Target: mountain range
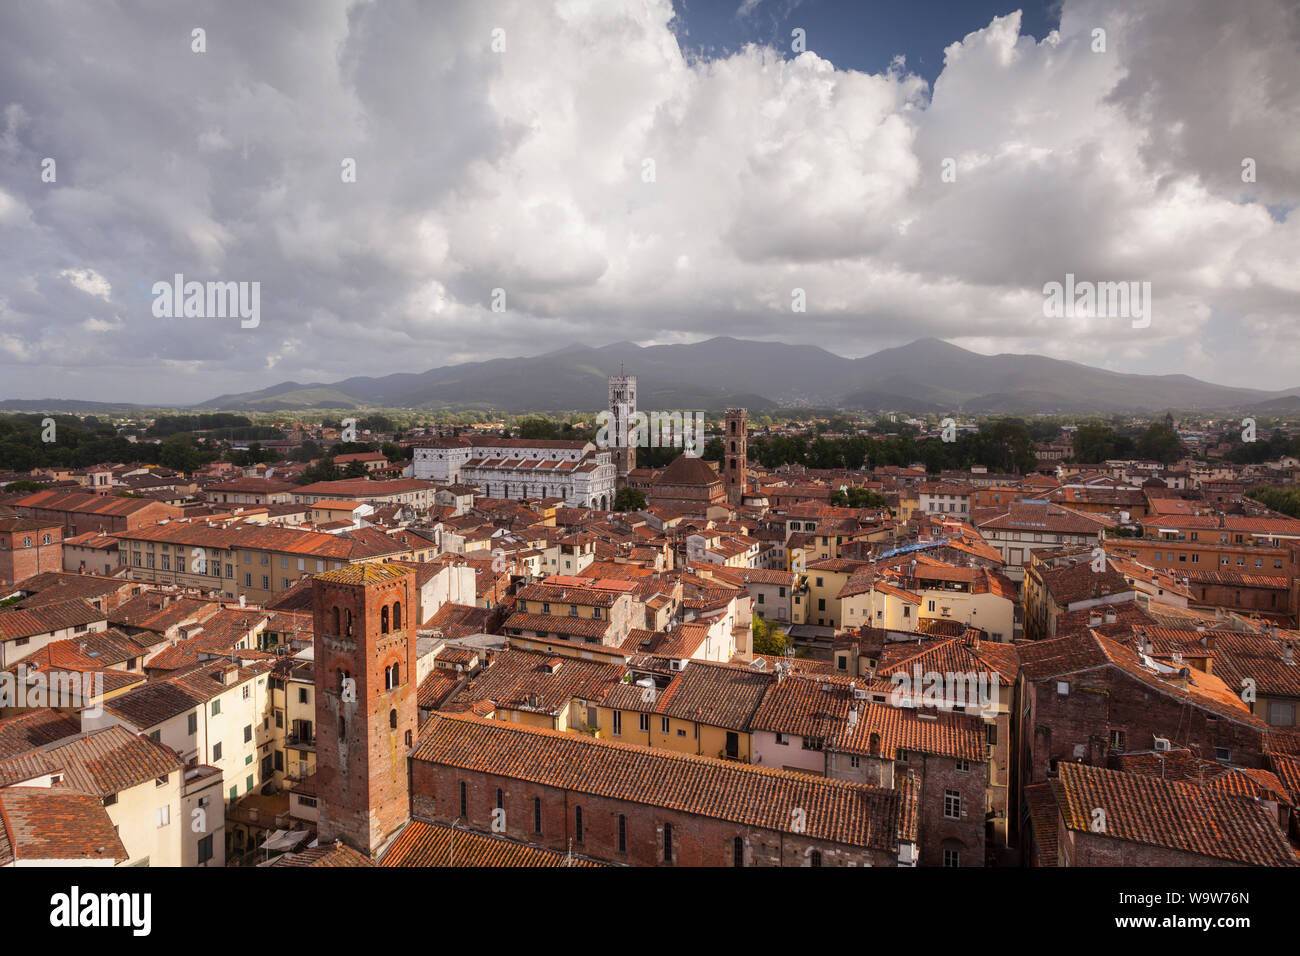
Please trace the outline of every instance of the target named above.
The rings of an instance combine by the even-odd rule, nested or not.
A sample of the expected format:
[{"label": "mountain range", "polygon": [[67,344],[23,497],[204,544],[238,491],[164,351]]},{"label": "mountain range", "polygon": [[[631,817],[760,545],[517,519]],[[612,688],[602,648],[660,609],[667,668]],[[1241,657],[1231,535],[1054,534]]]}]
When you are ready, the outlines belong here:
[{"label": "mountain range", "polygon": [[[626,341],[599,347],[574,345],[541,355],[440,366],[424,372],[350,378],[331,383],[284,382],[259,391],[222,395],[191,407],[206,410],[264,412],[314,408],[494,409],[505,412],[588,411],[607,406],[607,378],[623,369],[638,378],[638,405],[642,410],[720,409],[737,405],[761,412],[787,406],[912,413],[1021,414],[1159,413],[1165,410],[1278,414],[1300,411],[1300,388],[1271,391],[1217,385],[1184,375],[1150,375],[1114,372],[1041,356],[1016,354],[982,355],[931,337],[851,360],[817,347],[719,337],[696,343],[643,347]],[[0,402],[0,407],[35,410],[94,403]]]}]

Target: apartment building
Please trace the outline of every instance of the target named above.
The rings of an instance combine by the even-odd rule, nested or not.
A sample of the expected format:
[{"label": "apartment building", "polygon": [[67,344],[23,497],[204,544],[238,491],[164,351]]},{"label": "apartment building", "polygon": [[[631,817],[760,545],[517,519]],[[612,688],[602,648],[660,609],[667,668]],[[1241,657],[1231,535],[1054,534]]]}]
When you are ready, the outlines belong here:
[{"label": "apartment building", "polygon": [[168,522],[119,534],[119,558],[133,580],[212,591],[227,599],[245,598],[250,603],[267,604],[295,584],[302,576],[337,569],[356,563],[390,560],[408,555],[410,549],[386,537],[355,539],[346,536],[234,522],[193,521]]}]

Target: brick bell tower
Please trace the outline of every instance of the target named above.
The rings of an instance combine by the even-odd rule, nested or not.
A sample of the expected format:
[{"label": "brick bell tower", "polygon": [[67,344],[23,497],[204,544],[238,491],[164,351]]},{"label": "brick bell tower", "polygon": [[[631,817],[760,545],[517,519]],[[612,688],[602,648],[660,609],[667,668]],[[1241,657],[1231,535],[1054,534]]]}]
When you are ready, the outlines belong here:
[{"label": "brick bell tower", "polygon": [[741,505],[746,485],[747,441],[747,410],[743,408],[731,408],[726,411],[724,426],[724,470],[723,474],[729,504],[734,507]]},{"label": "brick bell tower", "polygon": [[381,564],[360,564],[317,575],[313,580],[313,593],[318,811],[318,838],[322,845],[338,840],[371,857],[410,819],[408,756],[418,729],[416,670],[415,576],[413,569]]}]

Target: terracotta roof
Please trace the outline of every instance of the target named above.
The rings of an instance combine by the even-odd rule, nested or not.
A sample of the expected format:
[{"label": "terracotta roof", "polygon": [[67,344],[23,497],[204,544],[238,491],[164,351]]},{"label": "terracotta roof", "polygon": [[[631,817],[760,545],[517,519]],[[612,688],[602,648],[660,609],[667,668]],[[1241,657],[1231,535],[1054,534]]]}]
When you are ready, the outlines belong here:
[{"label": "terracotta roof", "polygon": [[52,860],[85,861],[113,860],[120,863],[129,857],[99,797],[62,787],[47,788],[9,787],[0,790],[0,867],[18,861]]},{"label": "terracotta roof", "polygon": [[[423,729],[412,759],[532,782],[536,784],[729,821],[736,824],[792,834],[800,818],[807,838],[896,852],[900,841],[916,842],[918,791],[905,776],[899,789],[889,790],[724,761],[604,741],[577,734],[541,730],[477,718],[436,714]],[[802,819],[791,813],[796,809],[805,810]]]},{"label": "terracotta roof", "polygon": [[[12,503],[14,507],[54,510],[78,513],[117,516],[129,516],[156,503],[143,499],[62,491],[51,489],[31,494]],[[179,513],[173,509],[170,513]]]},{"label": "terracotta roof", "polygon": [[492,664],[451,699],[450,704],[464,707],[478,701],[490,700],[498,707],[516,710],[526,710],[553,715],[568,708],[574,698],[589,701],[603,700],[610,688],[620,680],[623,672],[615,665],[524,650],[505,649],[494,655]]},{"label": "terracotta roof", "polygon": [[[1061,764],[1053,787],[1066,827],[1074,832],[1171,849],[1189,854],[1257,866],[1298,866],[1300,861],[1279,830],[1270,812],[1257,803],[1202,786],[1067,762]],[[1097,809],[1104,811],[1104,834],[1092,831]]]},{"label": "terracotta roof", "polygon": [[76,627],[106,622],[106,615],[83,600],[73,600],[43,605],[30,609],[11,609],[0,612],[0,640],[14,640]]},{"label": "terracotta roof", "polygon": [[1186,689],[1171,680],[1172,674],[1160,673],[1144,664],[1136,650],[1089,629],[1074,635],[1018,645],[1024,677],[1030,681],[1042,681],[1112,665],[1151,689],[1164,693],[1241,723],[1249,724],[1263,732],[1267,726],[1252,714],[1222,680],[1194,669],[1188,669]]},{"label": "terracotta roof", "polygon": [[706,485],[723,482],[720,475],[701,458],[681,454],[667,466],[656,481],[654,486],[693,485]]},{"label": "terracotta roof", "polygon": [[900,751],[934,754],[983,764],[989,761],[983,721],[975,715],[900,707],[860,700],[856,702],[857,723],[850,727],[847,721],[837,730],[829,744],[833,749],[859,755],[878,756],[883,759],[896,760]]},{"label": "terracotta roof", "polygon": [[342,843],[312,847],[301,851],[283,854],[271,861],[270,866],[295,867],[308,867],[312,868],[323,867],[335,868],[344,867],[372,867],[378,865],[366,856]]},{"label": "terracotta roof", "polygon": [[314,576],[313,580],[331,583],[361,586],[375,584],[389,583],[411,575],[413,571],[401,565],[375,563],[371,562],[349,566],[332,571],[323,572]]},{"label": "terracotta roof", "polygon": [[453,639],[483,632],[492,611],[480,607],[447,602],[442,605],[432,618],[422,625],[420,629],[436,629],[441,631],[445,637]]},{"label": "terracotta roof", "polygon": [[80,722],[52,709],[40,709],[0,718],[0,759],[4,759],[31,751],[80,733]]},{"label": "terracotta roof", "polygon": [[608,865],[576,855],[570,856],[561,852],[508,839],[421,820],[412,820],[381,858],[379,865],[386,867],[547,867],[576,866],[587,867]]},{"label": "terracotta roof", "polygon": [[184,764],[177,753],[150,738],[134,734],[118,724],[48,748],[46,754],[64,768],[69,786],[101,798],[184,769]]},{"label": "terracotta roof", "polygon": [[597,620],[573,616],[550,615],[526,613],[514,613],[503,624],[503,631],[529,631],[544,635],[549,634],[572,635],[599,639],[604,637],[611,625],[610,620]]},{"label": "terracotta roof", "polygon": [[774,679],[770,673],[756,672],[745,667],[695,661],[674,677],[652,706],[654,712],[666,716],[746,732],[750,729],[750,723]]}]

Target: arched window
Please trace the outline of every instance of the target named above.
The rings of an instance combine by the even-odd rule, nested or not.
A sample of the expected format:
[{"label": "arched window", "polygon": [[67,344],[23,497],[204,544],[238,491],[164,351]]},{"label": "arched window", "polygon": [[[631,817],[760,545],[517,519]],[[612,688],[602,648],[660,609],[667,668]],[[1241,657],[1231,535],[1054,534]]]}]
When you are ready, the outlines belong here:
[{"label": "arched window", "polygon": [[503,790],[500,788],[496,788],[496,809],[503,809]]},{"label": "arched window", "polygon": [[733,843],[733,866],[739,868],[744,868],[744,839],[740,836],[735,836]]},{"label": "arched window", "polygon": [[390,709],[390,729],[397,729],[398,723],[398,715],[396,709]]},{"label": "arched window", "polygon": [[395,631],[402,627],[402,614],[400,601],[394,603],[393,608],[393,619],[392,624]]},{"label": "arched window", "polygon": [[575,808],[575,842],[579,844],[583,844],[583,811],[580,805]]},{"label": "arched window", "polygon": [[813,850],[809,855],[809,867],[816,867],[820,868],[822,865],[822,856],[821,852],[817,850]]},{"label": "arched window", "polygon": [[399,673],[400,665],[395,663],[385,669],[385,683],[387,691],[395,688],[399,685],[400,681]]},{"label": "arched window", "polygon": [[389,633],[389,608],[385,605],[381,610],[381,633],[385,634]]},{"label": "arched window", "polygon": [[413,744],[413,734],[411,730],[407,730],[405,733],[405,747],[410,748]]},{"label": "arched window", "polygon": [[351,608],[346,610],[346,636],[352,637],[353,633],[353,617]]},{"label": "arched window", "polygon": [[541,799],[538,797],[534,797],[533,802],[534,828],[534,832],[540,835],[542,832],[542,810]]}]

